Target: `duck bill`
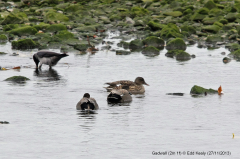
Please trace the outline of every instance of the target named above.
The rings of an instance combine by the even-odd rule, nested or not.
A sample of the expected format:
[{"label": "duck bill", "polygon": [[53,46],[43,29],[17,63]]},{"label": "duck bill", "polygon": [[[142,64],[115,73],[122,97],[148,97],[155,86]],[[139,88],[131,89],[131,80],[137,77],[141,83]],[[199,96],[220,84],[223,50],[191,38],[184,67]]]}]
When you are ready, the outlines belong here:
[{"label": "duck bill", "polygon": [[144,84],[148,86],[150,85],[145,82]]}]

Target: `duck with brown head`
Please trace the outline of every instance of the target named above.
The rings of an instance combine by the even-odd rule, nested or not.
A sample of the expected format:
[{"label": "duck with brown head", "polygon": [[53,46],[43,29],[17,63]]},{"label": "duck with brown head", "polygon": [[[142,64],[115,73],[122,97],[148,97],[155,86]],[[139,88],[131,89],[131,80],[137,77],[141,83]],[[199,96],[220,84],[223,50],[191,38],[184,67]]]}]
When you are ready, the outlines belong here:
[{"label": "duck with brown head", "polygon": [[137,77],[134,82],[132,81],[127,80],[123,80],[112,82],[104,83],[110,85],[107,87],[103,87],[107,89],[107,91],[112,91],[114,89],[125,89],[129,91],[130,93],[135,94],[141,94],[145,92],[145,89],[143,85],[145,85],[149,86],[145,81],[143,77]]}]

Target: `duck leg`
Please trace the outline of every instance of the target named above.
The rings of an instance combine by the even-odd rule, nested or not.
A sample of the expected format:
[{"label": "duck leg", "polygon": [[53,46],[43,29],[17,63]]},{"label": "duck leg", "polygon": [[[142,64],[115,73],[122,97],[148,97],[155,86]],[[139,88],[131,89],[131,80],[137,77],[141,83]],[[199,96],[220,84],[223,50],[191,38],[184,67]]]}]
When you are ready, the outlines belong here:
[{"label": "duck leg", "polygon": [[41,69],[42,65],[42,62],[40,61],[39,69]]}]

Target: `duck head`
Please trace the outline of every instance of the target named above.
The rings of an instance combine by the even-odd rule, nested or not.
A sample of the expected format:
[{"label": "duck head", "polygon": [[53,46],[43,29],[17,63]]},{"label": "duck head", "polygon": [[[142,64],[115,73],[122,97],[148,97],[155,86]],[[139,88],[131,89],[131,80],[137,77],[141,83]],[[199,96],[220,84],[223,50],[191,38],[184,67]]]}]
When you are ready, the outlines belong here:
[{"label": "duck head", "polygon": [[33,55],[33,59],[36,65],[36,68],[38,68],[39,61],[35,54]]},{"label": "duck head", "polygon": [[138,77],[135,79],[135,83],[138,85],[142,85],[143,84],[149,86],[145,81],[143,77]]},{"label": "duck head", "polygon": [[89,93],[85,93],[83,96],[83,97],[88,98],[90,98],[90,94]]}]

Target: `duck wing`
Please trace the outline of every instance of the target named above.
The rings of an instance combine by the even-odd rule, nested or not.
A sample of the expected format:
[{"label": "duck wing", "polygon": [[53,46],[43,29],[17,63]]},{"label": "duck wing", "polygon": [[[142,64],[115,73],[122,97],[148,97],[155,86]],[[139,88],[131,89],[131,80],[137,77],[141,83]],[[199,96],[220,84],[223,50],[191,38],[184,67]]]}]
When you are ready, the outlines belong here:
[{"label": "duck wing", "polygon": [[132,100],[132,99],[131,95],[129,91],[124,89],[113,89],[109,95],[108,95],[107,99],[108,103],[118,103],[127,102],[131,102]]},{"label": "duck wing", "polygon": [[88,100],[92,103],[94,104],[95,108],[95,110],[99,109],[99,107],[95,99],[93,98],[89,98]]},{"label": "duck wing", "polygon": [[107,84],[113,87],[116,86],[122,85],[123,86],[128,86],[135,85],[133,81],[125,80],[121,80],[119,81],[104,83]]},{"label": "duck wing", "polygon": [[129,90],[130,85],[131,86],[133,86],[136,84],[134,82],[127,80],[121,80],[119,81],[104,83],[110,85],[107,87],[103,87],[106,88],[109,93],[112,89],[124,89]]},{"label": "duck wing", "polygon": [[116,94],[122,96],[123,95],[130,94],[128,90],[122,89],[114,89],[110,92],[113,94]]}]

